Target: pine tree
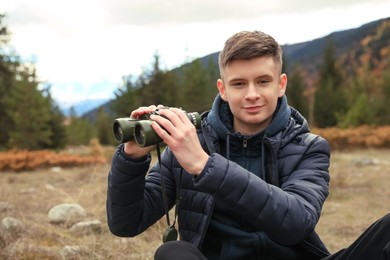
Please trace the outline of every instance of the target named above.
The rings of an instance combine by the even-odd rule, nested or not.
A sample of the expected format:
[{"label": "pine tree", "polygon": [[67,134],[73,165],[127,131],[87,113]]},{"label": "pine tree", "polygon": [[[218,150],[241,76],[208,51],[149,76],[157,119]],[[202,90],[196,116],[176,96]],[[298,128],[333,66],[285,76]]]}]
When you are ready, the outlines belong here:
[{"label": "pine tree", "polygon": [[218,94],[217,81],[220,78],[218,65],[216,61],[214,61],[210,56],[207,66],[206,71],[207,81],[207,90],[205,98],[208,105],[204,110],[209,110],[214,100],[216,95]]},{"label": "pine tree", "polygon": [[113,144],[114,142],[112,126],[112,120],[104,109],[104,107],[100,107],[98,110],[97,114],[96,125],[97,136],[100,144],[107,145]]},{"label": "pine tree", "polygon": [[47,98],[45,98],[40,90],[38,90],[38,83],[35,76],[35,69],[24,66],[22,71],[18,74],[18,79],[12,87],[10,94],[10,99],[7,100],[6,104],[8,108],[7,113],[12,122],[10,127],[8,147],[37,150],[35,149],[42,149],[52,145],[51,140],[52,130],[49,125],[51,117],[51,105]]},{"label": "pine tree", "polygon": [[3,22],[5,16],[0,14],[0,115],[0,126],[1,130],[0,141],[0,145],[3,149],[14,148],[34,150],[36,149],[59,148],[64,146],[66,141],[64,131],[62,116],[59,110],[55,105],[49,93],[49,87],[47,86],[42,89],[42,84],[36,79],[36,70],[34,64],[27,62],[21,62],[21,58],[14,52],[9,53],[7,46],[9,39],[9,34],[7,29]]},{"label": "pine tree", "polygon": [[125,76],[121,79],[123,80],[122,86],[114,93],[115,97],[111,104],[110,108],[113,112],[115,117],[126,117],[130,116],[131,111],[132,111],[140,106],[140,99],[137,95],[138,91],[139,92],[137,87],[132,81],[132,76]]},{"label": "pine tree", "polygon": [[71,116],[70,118],[70,122],[66,127],[66,131],[67,135],[68,145],[88,145],[90,142],[92,138],[96,137],[96,130],[95,126],[85,119],[81,118],[79,118],[76,116]]},{"label": "pine tree", "polygon": [[376,96],[376,101],[372,107],[373,107],[375,116],[375,121],[377,125],[390,125],[390,106],[388,102],[389,102],[390,98],[390,69],[389,71],[390,63],[390,53],[389,55],[387,65],[387,67],[383,72],[381,79],[378,84],[378,88],[379,92],[377,98]]},{"label": "pine tree", "polygon": [[49,122],[49,127],[51,130],[50,140],[50,144],[45,148],[54,149],[61,149],[65,147],[67,143],[67,138],[66,129],[64,123],[65,118],[59,106],[53,103],[52,102],[51,118]]},{"label": "pine tree", "polygon": [[7,104],[10,97],[10,92],[15,79],[15,69],[19,64],[19,59],[12,54],[6,52],[6,48],[8,44],[9,40],[9,33],[7,28],[4,22],[5,15],[0,14],[0,133],[0,149],[5,149],[8,143],[9,139],[9,128],[12,123],[11,119],[8,114],[8,109]]},{"label": "pine tree", "polygon": [[345,100],[343,86],[343,79],[341,69],[337,64],[334,52],[333,44],[330,41],[323,53],[323,61],[320,68],[315,95],[314,112],[314,116],[315,124],[319,127],[327,127],[336,126],[338,123],[338,115],[345,113]]},{"label": "pine tree", "polygon": [[372,111],[367,93],[363,92],[361,92],[356,99],[353,104],[350,108],[347,113],[340,122],[339,125],[342,127],[355,127],[361,125],[370,125],[373,123],[374,119],[373,111]]},{"label": "pine tree", "polygon": [[309,118],[309,102],[308,98],[306,94],[306,86],[303,75],[303,69],[298,65],[296,65],[289,74],[288,79],[288,84],[286,93],[288,100],[289,105],[293,107],[299,111],[305,118]]},{"label": "pine tree", "polygon": [[164,98],[164,105],[171,107],[181,107],[184,105],[183,102],[183,95],[181,91],[182,86],[181,86],[177,75],[175,71],[168,71],[163,74],[162,80],[161,85],[162,83],[162,88],[164,92],[163,94]]},{"label": "pine tree", "polygon": [[64,126],[65,117],[60,108],[52,98],[50,92],[51,85],[46,85],[42,92],[44,97],[46,97],[49,104],[50,110],[50,119],[48,124],[51,131],[50,141],[50,145],[44,148],[55,149],[60,149],[65,147],[67,143],[67,138],[65,124]]},{"label": "pine tree", "polygon": [[376,89],[375,82],[371,71],[368,66],[367,66],[360,75],[353,76],[348,82],[350,83],[346,87],[346,91],[349,93],[345,95],[345,113],[338,113],[338,126],[346,128],[351,127],[355,127],[361,125],[372,125],[375,121],[374,116],[375,112],[373,108],[375,105],[371,94],[372,90]]},{"label": "pine tree", "polygon": [[152,64],[153,69],[151,71],[143,73],[144,74],[139,77],[140,87],[141,106],[157,105],[161,104],[163,105],[167,105],[167,99],[168,99],[167,95],[169,86],[164,82],[164,77],[165,73],[160,67],[159,57],[158,54],[155,54],[154,59],[153,66]]},{"label": "pine tree", "polygon": [[183,81],[183,85],[185,88],[184,94],[185,110],[189,112],[196,111],[200,113],[210,108],[210,96],[209,92],[210,88],[209,83],[207,77],[207,71],[201,63],[200,59],[198,59],[185,66],[184,70]]}]

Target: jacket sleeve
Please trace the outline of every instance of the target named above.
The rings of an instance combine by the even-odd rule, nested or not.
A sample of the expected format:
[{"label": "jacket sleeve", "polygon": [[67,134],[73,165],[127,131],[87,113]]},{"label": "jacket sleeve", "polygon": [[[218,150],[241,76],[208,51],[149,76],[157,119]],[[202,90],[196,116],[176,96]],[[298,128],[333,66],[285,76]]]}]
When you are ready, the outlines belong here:
[{"label": "jacket sleeve", "polygon": [[146,174],[149,168],[151,160],[151,156],[149,155],[142,159],[138,160],[131,160],[124,154],[123,145],[120,145],[114,153],[111,166],[108,177],[108,185],[106,205],[107,216],[107,220],[110,231],[115,235],[123,237],[135,236],[141,233],[158,220],[164,214],[164,210],[162,204],[160,184],[156,178],[151,178],[146,186]]},{"label": "jacket sleeve", "polygon": [[203,171],[194,181],[196,188],[209,193],[222,200],[234,210],[245,218],[261,231],[266,232],[269,237],[278,242],[285,245],[294,245],[304,240],[308,235],[312,233],[319,219],[322,206],[328,194],[329,182],[329,176],[328,171],[330,155],[329,146],[325,139],[318,136],[308,144],[293,144],[280,155],[278,168],[282,179],[280,187],[273,186],[235,163],[230,161],[215,153],[211,155],[211,161]]}]

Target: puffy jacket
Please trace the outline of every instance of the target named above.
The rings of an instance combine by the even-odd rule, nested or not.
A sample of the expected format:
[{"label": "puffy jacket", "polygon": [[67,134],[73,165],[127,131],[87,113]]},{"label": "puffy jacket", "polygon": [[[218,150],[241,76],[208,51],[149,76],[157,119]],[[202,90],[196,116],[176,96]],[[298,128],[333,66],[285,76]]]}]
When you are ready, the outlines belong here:
[{"label": "puffy jacket", "polygon": [[237,212],[259,230],[263,231],[274,241],[286,246],[301,245],[310,259],[318,259],[329,254],[326,248],[314,230],[319,220],[322,207],[329,190],[329,176],[328,171],[330,154],[328,142],[321,137],[310,133],[306,120],[295,109],[291,108],[291,113],[286,128],[272,135],[264,135],[262,141],[264,153],[262,165],[265,173],[263,179],[219,154],[221,140],[206,118],[209,112],[202,114],[202,127],[197,132],[202,145],[210,156],[207,164],[200,175],[194,178],[181,167],[168,147],[164,151],[161,158],[161,165],[155,164],[146,176],[151,160],[150,155],[138,160],[131,160],[125,156],[122,144],[118,147],[114,155],[108,178],[107,209],[108,224],[112,233],[118,236],[134,236],[140,234],[164,215],[164,209],[160,184],[161,179],[160,172],[164,176],[169,208],[175,205],[177,185],[181,174],[181,201],[179,205],[178,220],[181,239],[188,241],[198,247],[202,245],[212,214],[215,198],[221,200],[233,210]]}]

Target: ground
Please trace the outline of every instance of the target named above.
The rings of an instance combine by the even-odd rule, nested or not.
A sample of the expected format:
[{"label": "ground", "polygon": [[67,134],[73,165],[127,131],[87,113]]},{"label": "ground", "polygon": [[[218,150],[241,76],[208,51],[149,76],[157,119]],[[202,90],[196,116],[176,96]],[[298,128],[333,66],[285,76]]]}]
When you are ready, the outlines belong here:
[{"label": "ground", "polygon": [[[0,241],[0,259],[61,259],[59,253],[62,248],[67,245],[80,245],[87,248],[87,253],[76,259],[153,259],[153,253],[161,242],[161,237],[166,225],[165,220],[161,220],[140,236],[133,238],[121,238],[113,236],[109,231],[107,227],[105,204],[106,197],[108,164],[100,165],[60,169],[61,168],[40,169],[29,172],[0,172],[0,201],[8,204],[7,209],[0,211],[0,220],[6,217],[11,216],[20,220],[25,228],[24,234],[16,240],[8,242]],[[374,221],[389,211],[390,197],[390,150],[353,150],[355,151],[333,152],[331,160],[331,193],[324,206],[322,214],[317,231],[332,253],[350,244]],[[77,203],[84,207],[88,213],[87,220],[100,220],[102,224],[102,233],[93,235],[81,236],[73,236],[67,228],[50,224],[47,214],[51,207],[63,203]]]}]

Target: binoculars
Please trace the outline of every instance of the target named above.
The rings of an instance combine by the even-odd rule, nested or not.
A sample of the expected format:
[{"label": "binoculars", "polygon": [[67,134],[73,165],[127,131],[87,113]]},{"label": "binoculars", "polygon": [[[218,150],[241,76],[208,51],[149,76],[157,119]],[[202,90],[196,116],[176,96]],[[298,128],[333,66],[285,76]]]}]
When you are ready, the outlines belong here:
[{"label": "binoculars", "polygon": [[[115,138],[119,143],[124,143],[133,140],[141,147],[145,147],[156,144],[161,142],[162,140],[154,130],[151,126],[152,120],[150,119],[150,115],[159,115],[158,110],[157,110],[150,113],[142,115],[139,119],[134,119],[130,117],[120,118],[115,119],[113,126],[113,130]],[[199,113],[196,112],[186,113],[188,118],[196,128],[200,128],[201,121]]]}]

